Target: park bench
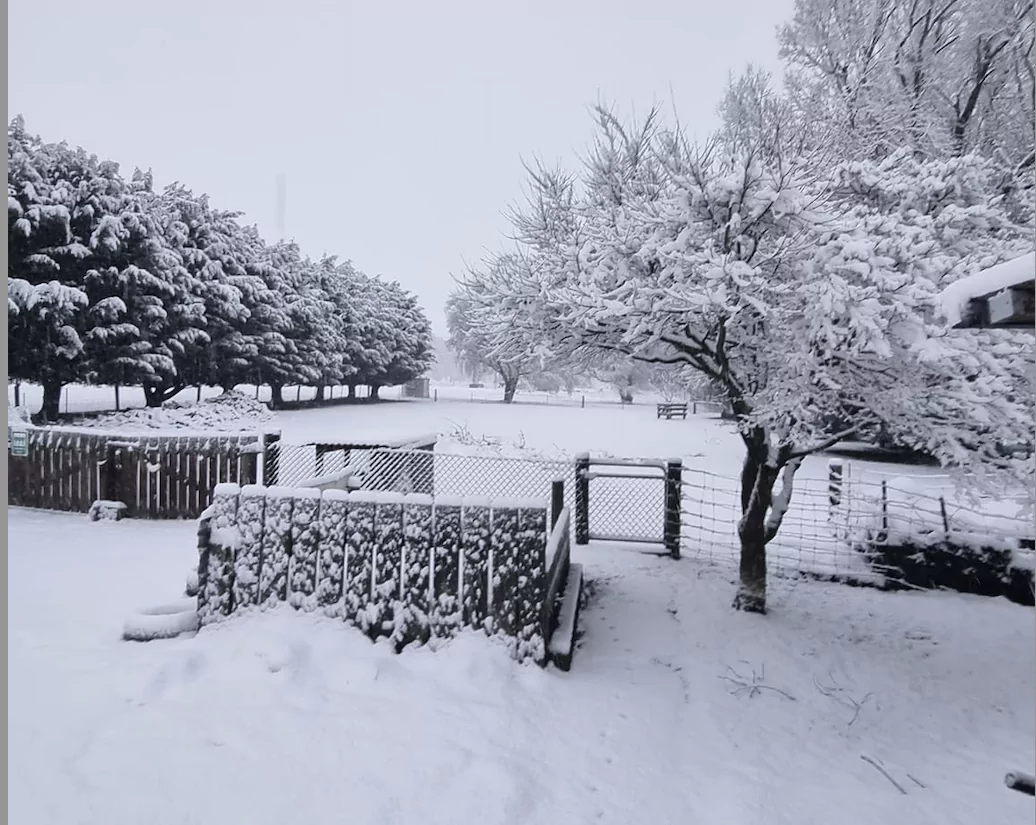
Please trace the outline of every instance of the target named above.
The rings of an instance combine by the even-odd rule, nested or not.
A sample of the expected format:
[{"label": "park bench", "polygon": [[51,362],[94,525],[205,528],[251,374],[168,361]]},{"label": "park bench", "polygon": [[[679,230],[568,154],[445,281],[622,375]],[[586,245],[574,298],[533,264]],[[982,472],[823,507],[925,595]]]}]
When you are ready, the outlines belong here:
[{"label": "park bench", "polygon": [[656,418],[660,419],[664,417],[668,420],[678,416],[681,418],[686,419],[688,411],[688,403],[660,403],[656,405]]}]

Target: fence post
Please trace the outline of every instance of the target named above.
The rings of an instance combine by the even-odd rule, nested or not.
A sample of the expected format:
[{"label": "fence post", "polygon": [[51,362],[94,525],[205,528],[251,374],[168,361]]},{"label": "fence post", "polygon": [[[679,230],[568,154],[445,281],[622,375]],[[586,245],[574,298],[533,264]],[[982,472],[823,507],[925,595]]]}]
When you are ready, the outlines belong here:
[{"label": "fence post", "polygon": [[314,445],[315,453],[315,472],[318,477],[324,474],[325,460],[325,454],[331,450],[333,445],[319,444]]},{"label": "fence post", "polygon": [[829,498],[829,516],[833,518],[835,509],[840,505],[842,497],[843,471],[843,465],[841,460],[829,460],[828,484]]},{"label": "fence post", "polygon": [[262,442],[263,456],[263,473],[262,484],[267,487],[276,485],[278,477],[278,466],[279,450],[281,435],[280,431],[263,432]]},{"label": "fence post", "polygon": [[588,516],[589,494],[589,480],[588,475],[590,467],[590,458],[588,453],[579,453],[575,459],[575,489],[574,493],[575,509],[575,541],[577,545],[587,545],[589,541],[589,521]]},{"label": "fence post", "polygon": [[581,396],[581,408],[585,408],[585,394]]},{"label": "fence post", "polygon": [[120,449],[109,444],[106,447],[103,483],[104,487],[103,496],[105,500],[114,502],[121,501],[121,453]]},{"label": "fence post", "polygon": [[887,538],[889,520],[888,522],[888,499],[887,480],[883,479],[881,483],[881,502],[882,524],[882,533]]},{"label": "fence post", "polygon": [[681,512],[682,459],[669,459],[666,465],[665,490],[665,506],[664,543],[672,558],[680,559]]},{"label": "fence post", "polygon": [[551,519],[550,523],[551,531],[554,529],[564,506],[564,480],[560,478],[552,481],[551,512]]},{"label": "fence post", "polygon": [[[239,482],[242,486],[247,485],[254,485],[259,483],[258,474],[258,454],[250,447],[246,450],[240,450],[240,478]],[[238,449],[241,449],[238,443]]]}]

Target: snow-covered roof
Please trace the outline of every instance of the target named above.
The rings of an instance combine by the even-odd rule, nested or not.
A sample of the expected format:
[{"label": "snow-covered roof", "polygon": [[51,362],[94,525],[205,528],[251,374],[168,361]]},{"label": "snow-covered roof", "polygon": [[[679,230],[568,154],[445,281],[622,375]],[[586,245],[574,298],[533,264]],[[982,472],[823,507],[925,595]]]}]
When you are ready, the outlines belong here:
[{"label": "snow-covered roof", "polygon": [[977,272],[951,284],[943,290],[940,296],[940,309],[943,316],[950,325],[956,325],[960,323],[966,311],[969,302],[976,299],[988,297],[1011,287],[1033,282],[1036,277],[1036,251]]}]

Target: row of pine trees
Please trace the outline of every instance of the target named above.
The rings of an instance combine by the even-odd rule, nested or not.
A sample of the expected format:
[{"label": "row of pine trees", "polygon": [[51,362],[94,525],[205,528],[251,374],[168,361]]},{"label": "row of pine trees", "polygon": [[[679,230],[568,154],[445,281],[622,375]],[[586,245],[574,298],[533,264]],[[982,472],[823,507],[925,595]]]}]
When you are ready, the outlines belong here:
[{"label": "row of pine trees", "polygon": [[368,276],[333,256],[312,260],[293,242],[265,243],[255,227],[241,224],[241,213],[222,210],[177,182],[157,192],[150,173],[137,170],[127,179],[117,165],[66,143],[49,143],[27,132],[21,116],[10,122],[8,135],[9,297],[9,380],[37,382],[43,387],[42,419],[55,420],[63,387],[74,382],[143,387],[148,406],[159,406],[187,387],[207,385],[230,389],[241,383],[269,385],[276,406],[286,385],[316,386],[320,398],[326,386],[369,386],[375,398],[380,387],[402,384],[425,373],[433,358],[431,327],[415,296],[395,283]]}]

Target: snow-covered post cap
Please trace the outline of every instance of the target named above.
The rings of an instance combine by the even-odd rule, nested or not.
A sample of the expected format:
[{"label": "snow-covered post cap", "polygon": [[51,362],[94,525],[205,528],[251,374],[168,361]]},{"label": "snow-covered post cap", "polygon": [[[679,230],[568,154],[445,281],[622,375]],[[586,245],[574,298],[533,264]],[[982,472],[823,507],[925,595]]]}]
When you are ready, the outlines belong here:
[{"label": "snow-covered post cap", "polygon": [[937,312],[949,326],[956,326],[962,322],[967,306],[970,301],[982,298],[1036,279],[1036,253],[1030,253],[975,272],[950,284],[940,292],[937,298]]}]

